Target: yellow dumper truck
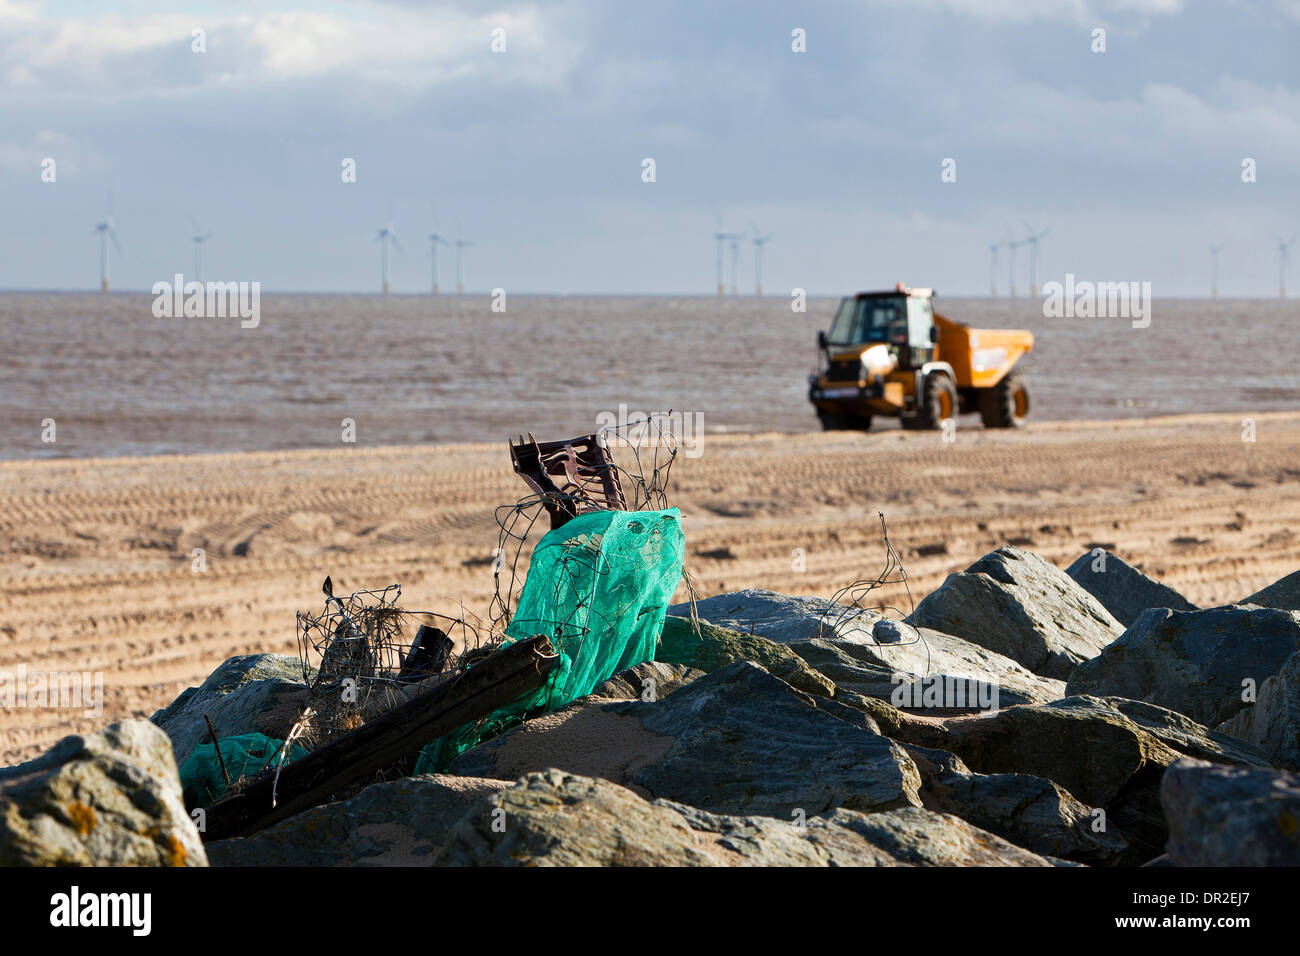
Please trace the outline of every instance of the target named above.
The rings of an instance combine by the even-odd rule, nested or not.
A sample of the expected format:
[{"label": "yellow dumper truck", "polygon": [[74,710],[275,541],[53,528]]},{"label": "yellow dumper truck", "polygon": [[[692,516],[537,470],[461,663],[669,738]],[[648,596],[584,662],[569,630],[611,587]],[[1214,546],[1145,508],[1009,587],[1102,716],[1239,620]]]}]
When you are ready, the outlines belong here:
[{"label": "yellow dumper truck", "polygon": [[1018,360],[1033,348],[1034,338],[1030,331],[973,329],[934,312],[932,289],[906,287],[900,282],[894,291],[861,293],[842,299],[829,330],[817,333],[822,368],[809,377],[809,396],[824,429],[868,429],[874,415],[898,417],[905,429],[939,429],[947,418],[978,411],[986,428],[1022,428],[1030,406],[1028,387],[1022,373],[1014,368]]}]

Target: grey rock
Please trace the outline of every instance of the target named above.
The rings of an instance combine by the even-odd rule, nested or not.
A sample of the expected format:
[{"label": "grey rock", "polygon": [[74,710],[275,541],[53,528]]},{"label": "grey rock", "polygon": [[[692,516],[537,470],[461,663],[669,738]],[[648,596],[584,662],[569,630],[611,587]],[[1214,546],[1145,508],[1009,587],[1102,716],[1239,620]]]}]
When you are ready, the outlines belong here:
[{"label": "grey rock", "polygon": [[709,673],[734,662],[745,660],[758,664],[770,673],[798,689],[817,696],[832,697],[836,693],[832,682],[810,667],[788,647],[767,638],[724,628],[702,621],[693,622],[685,618],[666,616],[655,656],[655,661],[683,665]]},{"label": "grey rock", "polygon": [[967,570],[950,575],[940,587],[922,600],[908,620],[914,625],[943,632],[1009,657],[1037,675],[1064,680],[1076,665],[1095,656],[1122,632],[1122,626],[1096,599],[1065,574],[1040,556],[1006,545],[974,562]]},{"label": "grey rock", "polygon": [[[874,640],[854,637],[794,641],[787,646],[840,688],[887,701],[904,710],[932,710],[917,691],[923,689],[915,683],[920,678],[938,679],[945,688],[955,689],[967,702],[967,706],[948,706],[961,702],[948,699],[952,695],[945,692],[943,710],[987,709],[982,702],[992,701],[994,708],[1054,700],[1064,696],[1065,682],[1039,676],[1011,659],[967,641],[926,628],[910,629],[914,637],[899,643],[881,644]],[[924,688],[932,686],[932,681],[925,681]]]},{"label": "grey rock", "polygon": [[593,689],[591,697],[621,700],[660,699],[704,675],[705,671],[688,666],[657,661],[648,661],[619,673]]},{"label": "grey rock", "polygon": [[1181,715],[1143,703],[1106,698],[1072,697],[1049,704],[1009,708],[994,716],[951,719],[944,724],[948,737],[942,746],[956,754],[974,771],[986,774],[1027,773],[1054,781],[1089,808],[1102,808],[1130,845],[1122,861],[1137,864],[1161,853],[1167,834],[1159,804],[1159,782],[1167,767],[1184,755],[1263,767],[1268,761],[1256,747],[1197,725]]},{"label": "grey rock", "polygon": [[1096,659],[1080,665],[1068,680],[1067,693],[1125,697],[1145,701],[1179,712],[1202,724],[1217,726],[1246,706],[1243,696],[1243,681],[1253,678],[1256,688],[1279,670],[1300,647],[1300,612],[1245,606],[1228,606],[1184,613],[1165,609],[1149,609]]},{"label": "grey rock", "polygon": [[[515,785],[481,802],[452,829],[438,864],[458,866],[1045,866],[1053,863],[954,817],[912,807],[870,814],[841,809],[802,820],[717,814],[665,800],[646,801],[632,791],[605,781],[551,769],[523,776]],[[504,828],[492,826],[504,819]]]},{"label": "grey rock", "polygon": [[350,799],[309,809],[248,837],[223,840],[207,844],[208,858],[213,866],[390,866],[431,865],[443,846],[446,832],[480,800],[507,787],[504,781],[442,775],[422,775],[371,785]]},{"label": "grey rock", "polygon": [[145,720],[126,720],[91,734],[65,737],[44,755],[14,767],[0,769],[0,865],[73,866],[206,866],[208,862],[198,830],[184,808],[177,768],[167,735]]},{"label": "grey rock", "polygon": [[874,623],[871,634],[876,644],[895,644],[910,643],[919,639],[918,631],[910,625],[887,618],[882,618]]},{"label": "grey rock", "polygon": [[1168,860],[1177,866],[1300,866],[1300,775],[1284,771],[1224,766],[1186,758],[1171,765],[1161,784],[1161,799],[1169,830]]},{"label": "grey rock", "polygon": [[[869,637],[875,622],[882,616],[874,610],[848,607],[823,598],[787,595],[768,590],[753,588],[714,596],[696,602],[696,611],[699,618],[724,628],[764,637],[781,643],[816,637],[844,636],[856,634]],[[690,618],[691,613],[690,603],[669,606],[668,615]]]},{"label": "grey rock", "polygon": [[1115,826],[1097,829],[1093,811],[1054,782],[1028,774],[973,774],[958,757],[947,752],[909,746],[907,750],[922,776],[921,798],[925,809],[952,814],[1035,853],[1091,864],[1102,864],[1117,861],[1128,847]]},{"label": "grey rock", "polygon": [[1259,687],[1257,701],[1245,707],[1218,728],[1222,732],[1242,739],[1258,747],[1279,767],[1300,771],[1300,652],[1289,658],[1278,673],[1268,678]]},{"label": "grey rock", "polygon": [[257,731],[275,739],[284,739],[295,721],[307,694],[301,663],[297,658],[271,654],[255,654],[230,658],[217,667],[198,687],[188,688],[168,706],[156,712],[150,719],[171,737],[176,762],[181,765],[199,744],[212,742],[204,715],[210,718],[219,738]]},{"label": "grey rock", "polygon": [[1197,607],[1173,589],[1155,580],[1103,548],[1101,554],[1084,553],[1066,569],[1065,573],[1096,598],[1123,626],[1128,627],[1148,608],[1166,608],[1182,611],[1196,611]]},{"label": "grey rock", "polygon": [[900,745],[879,734],[855,710],[802,693],[750,662],[737,662],[708,675],[656,702],[588,702],[536,718],[455,759],[449,769],[457,774],[508,779],[549,768],[610,780],[649,796],[674,800],[714,812],[768,815],[786,819],[797,809],[811,816],[836,807],[874,811],[919,804],[917,769]]},{"label": "grey rock", "polygon": [[1296,571],[1244,598],[1238,603],[1288,610],[1300,610],[1300,571]]}]

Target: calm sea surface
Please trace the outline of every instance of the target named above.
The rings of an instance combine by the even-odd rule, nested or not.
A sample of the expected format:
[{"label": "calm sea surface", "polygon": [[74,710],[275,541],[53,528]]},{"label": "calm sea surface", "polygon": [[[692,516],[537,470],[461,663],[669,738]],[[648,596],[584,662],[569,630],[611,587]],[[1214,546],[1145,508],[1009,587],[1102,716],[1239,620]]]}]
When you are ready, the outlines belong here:
[{"label": "calm sea surface", "polygon": [[[543,440],[591,432],[601,411],[674,409],[702,414],[706,432],[817,429],[806,395],[806,377],[815,362],[814,333],[828,324],[836,300],[810,300],[806,314],[793,314],[787,298],[509,297],[505,314],[492,312],[489,297],[263,295],[259,328],[243,330],[236,319],[157,319],[150,294],[44,294],[0,293],[0,457],[16,458],[218,452],[338,446],[343,418],[355,420],[358,445],[500,440],[527,430]],[[1030,379],[1036,419],[1098,419],[1205,411],[1257,412],[1300,408],[1300,302],[1156,300],[1149,329],[1134,329],[1126,319],[1045,319],[1037,300],[938,299],[939,312],[977,327],[1029,328],[1037,337],[1036,349],[1022,364]],[[56,443],[42,443],[42,420],[57,422]]]}]

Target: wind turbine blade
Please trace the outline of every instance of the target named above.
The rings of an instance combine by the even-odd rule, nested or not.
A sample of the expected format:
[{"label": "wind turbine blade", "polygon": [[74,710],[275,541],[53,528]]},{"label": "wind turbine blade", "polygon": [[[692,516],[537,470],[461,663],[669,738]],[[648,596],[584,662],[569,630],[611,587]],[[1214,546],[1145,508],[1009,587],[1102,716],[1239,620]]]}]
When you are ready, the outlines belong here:
[{"label": "wind turbine blade", "polygon": [[401,246],[399,242],[395,233],[390,233],[390,237],[394,246],[398,252],[404,255],[404,251]]},{"label": "wind turbine blade", "polygon": [[119,243],[117,236],[116,231],[110,228],[108,231],[111,240],[114,247],[117,251],[119,255],[124,257],[124,253]]}]

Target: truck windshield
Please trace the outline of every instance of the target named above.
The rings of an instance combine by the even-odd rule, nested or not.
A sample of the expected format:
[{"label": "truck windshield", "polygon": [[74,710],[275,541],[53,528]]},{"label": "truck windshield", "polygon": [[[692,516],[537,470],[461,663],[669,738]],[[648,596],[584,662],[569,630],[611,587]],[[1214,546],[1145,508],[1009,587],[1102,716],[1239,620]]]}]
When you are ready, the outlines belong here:
[{"label": "truck windshield", "polygon": [[885,342],[890,324],[904,320],[906,313],[906,296],[893,296],[889,297],[846,298],[840,304],[827,337],[828,344],[835,346],[849,346],[869,342]]}]

